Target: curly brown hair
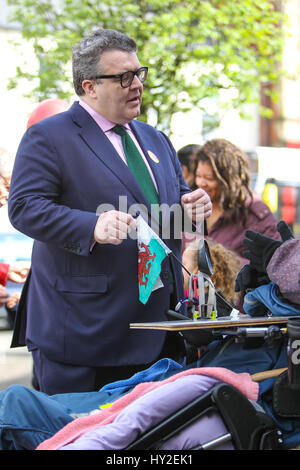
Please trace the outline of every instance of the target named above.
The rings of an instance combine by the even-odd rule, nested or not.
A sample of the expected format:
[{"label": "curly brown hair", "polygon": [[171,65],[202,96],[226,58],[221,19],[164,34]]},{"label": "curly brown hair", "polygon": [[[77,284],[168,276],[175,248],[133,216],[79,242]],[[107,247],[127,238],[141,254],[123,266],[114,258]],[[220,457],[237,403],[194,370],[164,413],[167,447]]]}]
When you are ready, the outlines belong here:
[{"label": "curly brown hair", "polygon": [[[211,275],[211,279],[217,291],[218,291],[230,302],[234,305],[237,306],[239,302],[240,294],[235,292],[235,279],[242,266],[240,259],[236,254],[219,243],[217,243],[210,239],[206,239],[208,243],[213,270],[213,274]],[[197,274],[198,270],[198,254],[199,240],[195,240],[189,244],[183,255],[183,261],[187,264],[189,269],[192,274]]]},{"label": "curly brown hair", "polygon": [[246,202],[249,197],[252,199],[252,192],[250,188],[250,179],[251,181],[249,161],[247,154],[238,147],[225,139],[212,139],[204,144],[199,150],[197,154],[197,161],[207,161],[211,164],[215,177],[219,184],[221,189],[221,204],[225,215],[230,216],[235,222],[242,218],[243,223],[247,218],[247,207]]},{"label": "curly brown hair", "polygon": [[211,277],[212,281],[214,285],[221,293],[224,297],[237,306],[240,294],[234,291],[235,287],[235,283],[236,277],[241,268],[241,263],[240,259],[236,254],[231,251],[227,249],[222,245],[218,243],[219,244],[212,245],[210,248],[211,259],[214,271]]}]

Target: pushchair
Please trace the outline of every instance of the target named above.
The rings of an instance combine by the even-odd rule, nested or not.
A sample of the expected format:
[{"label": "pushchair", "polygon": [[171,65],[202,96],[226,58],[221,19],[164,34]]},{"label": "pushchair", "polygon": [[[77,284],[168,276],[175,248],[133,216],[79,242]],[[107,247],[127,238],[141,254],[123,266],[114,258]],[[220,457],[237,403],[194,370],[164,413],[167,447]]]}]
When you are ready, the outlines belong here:
[{"label": "pushchair", "polygon": [[[131,450],[157,448],[177,433],[191,425],[205,414],[216,412],[220,415],[225,426],[223,434],[192,448],[196,450],[215,449],[222,448],[222,444],[231,441],[234,450],[274,450],[296,448],[300,443],[300,369],[299,362],[300,317],[288,318],[286,327],[279,338],[278,326],[274,327],[252,329],[246,338],[244,331],[241,338],[238,330],[228,332],[231,341],[234,336],[236,348],[233,354],[241,352],[244,345],[245,354],[237,363],[241,364],[246,356],[250,354],[257,358],[266,346],[251,345],[251,341],[271,342],[270,348],[280,367],[275,369],[252,374],[251,378],[259,383],[259,398],[257,402],[248,399],[234,387],[226,383],[218,384],[202,396],[195,399],[141,436],[127,448]],[[197,363],[202,367],[211,366],[226,365],[226,356],[223,363],[221,354],[219,361],[217,356],[213,361],[209,360]],[[193,340],[195,345],[196,334],[188,335],[188,341]],[[204,338],[206,344],[208,336],[204,337],[200,333],[200,339]]]},{"label": "pushchair", "polygon": [[[208,393],[198,398],[141,437],[131,445],[129,449],[142,449],[157,443],[159,439],[165,440],[169,438],[183,426],[188,426],[195,420],[204,413],[209,413],[211,409],[215,409],[221,415],[227,430],[222,436],[196,447],[198,449],[214,448],[229,439],[233,442],[235,449],[279,449],[282,443],[280,426],[277,419],[289,421],[295,420],[294,425],[297,430],[299,425],[300,409],[297,404],[300,397],[300,371],[291,358],[297,353],[292,350],[292,345],[296,343],[300,337],[300,316],[283,320],[282,325],[278,324],[256,327],[249,327],[227,328],[223,330],[211,328],[207,329],[188,329],[182,328],[181,332],[187,347],[187,361],[194,360],[197,355],[191,352],[223,339],[223,349],[234,342],[244,346],[251,353],[255,348],[258,353],[265,344],[283,351],[283,361],[280,366],[289,366],[261,375],[264,379],[277,376],[272,386],[272,412],[268,415],[263,408],[246,399],[238,391],[227,384],[219,384]],[[200,285],[199,275],[190,277],[189,296],[187,300],[189,310],[187,317],[179,312],[170,310],[166,313],[170,322],[185,322],[195,318],[195,304],[201,305],[197,313],[199,318],[206,319],[216,311],[220,317],[227,317],[233,313],[233,318],[235,314],[234,309],[220,294],[216,293],[214,301],[211,292],[202,293],[202,303],[199,295]],[[207,281],[206,285],[213,289],[209,277],[212,271],[208,247],[205,241],[201,241],[198,257],[199,274],[204,276]],[[199,361],[197,365],[204,366],[224,364],[215,357],[213,363],[209,360]],[[221,351],[211,347],[212,351],[219,353]],[[197,293],[192,289],[195,285],[198,289]]]},{"label": "pushchair", "polygon": [[[90,448],[89,436],[95,432],[91,441],[98,442],[99,449],[120,449],[129,451],[142,450],[195,450],[218,449],[251,450],[275,450],[289,447],[291,441],[287,442],[286,436],[283,431],[282,420],[293,426],[292,436],[296,435],[294,442],[299,443],[300,427],[297,405],[298,387],[299,379],[291,360],[288,367],[287,354],[287,338],[289,342],[289,348],[295,339],[300,338],[300,325],[298,317],[287,321],[286,329],[277,325],[265,328],[252,329],[248,331],[230,328],[223,331],[221,336],[225,336],[239,348],[245,347],[246,354],[252,357],[255,350],[260,356],[264,343],[280,344],[283,360],[276,362],[282,366],[263,375],[263,383],[273,381],[268,389],[268,393],[272,390],[273,401],[271,414],[264,406],[264,400],[256,401],[239,389],[239,383],[244,375],[243,355],[240,361],[242,365],[241,371],[237,374],[235,383],[222,379],[210,382],[210,386],[201,394],[196,387],[193,397],[191,391],[195,385],[193,381],[197,374],[202,377],[204,373],[211,375],[214,369],[226,371],[215,356],[215,363],[198,361],[194,370],[193,363],[188,362],[186,370],[188,381],[178,389],[171,387],[187,377],[180,376],[177,380],[177,374],[171,377],[173,383],[162,381],[156,388],[150,387],[144,395],[128,403],[124,397],[126,406],[112,418],[104,412],[102,420],[97,421],[75,440],[73,436],[70,442],[61,441],[63,450]],[[210,329],[199,331],[182,330],[182,334],[187,344],[197,349],[204,345],[209,347],[215,343],[225,344],[220,338],[220,334]],[[217,309],[226,317],[232,308],[221,295],[217,297],[213,310],[202,309],[205,315]],[[120,432],[120,425],[126,423],[126,441],[123,432],[121,440],[116,440],[115,436],[107,435],[110,427],[114,435]],[[181,315],[178,311],[168,311],[170,321],[189,321],[187,317],[182,320]],[[146,417],[147,425],[142,428],[140,424]],[[212,432],[208,439],[205,432],[209,428]],[[118,402],[114,402],[112,409],[118,408]],[[174,406],[174,401],[179,397],[181,401]],[[287,405],[292,401],[293,405],[287,410]],[[255,377],[256,384],[261,377]],[[220,421],[223,425],[220,432]]]}]

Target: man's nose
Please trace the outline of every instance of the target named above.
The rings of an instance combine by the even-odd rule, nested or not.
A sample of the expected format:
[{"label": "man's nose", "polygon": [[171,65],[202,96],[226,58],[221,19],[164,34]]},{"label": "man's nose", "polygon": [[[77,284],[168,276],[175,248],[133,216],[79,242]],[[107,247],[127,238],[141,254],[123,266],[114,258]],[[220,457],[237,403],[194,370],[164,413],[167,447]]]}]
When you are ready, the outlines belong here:
[{"label": "man's nose", "polygon": [[132,82],[130,86],[130,88],[141,88],[141,89],[143,88],[143,84],[140,80],[137,75],[136,76],[135,74]]}]

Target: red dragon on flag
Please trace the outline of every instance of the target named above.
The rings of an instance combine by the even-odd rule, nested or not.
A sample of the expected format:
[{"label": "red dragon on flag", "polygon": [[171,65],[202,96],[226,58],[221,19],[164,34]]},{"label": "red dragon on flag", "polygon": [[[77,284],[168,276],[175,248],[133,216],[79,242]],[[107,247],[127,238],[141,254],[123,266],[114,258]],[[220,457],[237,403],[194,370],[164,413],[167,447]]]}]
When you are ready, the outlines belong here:
[{"label": "red dragon on flag", "polygon": [[147,276],[149,272],[151,265],[151,261],[154,261],[156,254],[151,255],[151,253],[149,249],[149,246],[144,243],[141,243],[140,248],[144,249],[142,250],[140,249],[138,253],[138,281],[140,285],[142,285],[147,286],[148,278]]},{"label": "red dragon on flag", "polygon": [[143,304],[146,304],[152,292],[164,286],[160,278],[161,266],[162,262],[168,255],[171,251],[159,237],[144,220],[140,215],[137,218],[137,233],[138,255],[138,277],[139,299]]}]

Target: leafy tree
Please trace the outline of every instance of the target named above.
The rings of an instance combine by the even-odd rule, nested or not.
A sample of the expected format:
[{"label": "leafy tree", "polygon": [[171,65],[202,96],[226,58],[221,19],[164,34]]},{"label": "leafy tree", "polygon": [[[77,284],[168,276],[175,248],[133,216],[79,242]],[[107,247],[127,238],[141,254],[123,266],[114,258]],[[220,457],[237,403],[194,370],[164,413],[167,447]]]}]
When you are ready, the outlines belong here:
[{"label": "leafy tree", "polygon": [[[216,126],[215,117],[219,111],[234,107],[243,113],[244,104],[259,103],[260,85],[276,83],[281,73],[279,66],[283,46],[282,29],[283,15],[273,0],[151,0],[113,0],[7,0],[12,9],[11,19],[21,24],[22,36],[32,43],[40,65],[37,72],[18,67],[16,76],[10,80],[10,87],[15,87],[19,79],[24,77],[36,84],[31,94],[40,100],[54,96],[68,99],[73,93],[70,62],[72,45],[78,42],[83,35],[98,27],[117,29],[123,31],[136,39],[139,49],[139,58],[141,63],[149,66],[149,75],[145,85],[141,119],[146,120],[152,119],[158,127],[168,132],[172,115],[179,110],[188,110],[196,106],[206,111],[208,120]],[[214,110],[207,112],[208,104],[215,104]]]}]

